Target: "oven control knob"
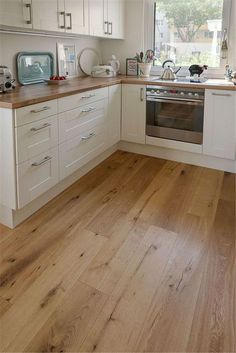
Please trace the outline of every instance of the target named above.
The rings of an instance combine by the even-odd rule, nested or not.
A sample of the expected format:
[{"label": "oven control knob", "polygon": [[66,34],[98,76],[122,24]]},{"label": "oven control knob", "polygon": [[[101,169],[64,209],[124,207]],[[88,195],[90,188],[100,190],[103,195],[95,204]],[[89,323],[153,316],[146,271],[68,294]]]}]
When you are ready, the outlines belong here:
[{"label": "oven control knob", "polygon": [[152,92],[150,93],[155,94],[155,91],[153,90],[150,91]]},{"label": "oven control knob", "polygon": [[165,91],[164,90],[164,94],[167,94],[169,92]]},{"label": "oven control knob", "polygon": [[182,92],[181,91],[180,95],[184,95],[186,93]]},{"label": "oven control knob", "polygon": [[199,97],[199,94],[197,93],[194,94],[196,95],[194,96]]},{"label": "oven control knob", "polygon": [[190,92],[189,91],[188,95],[191,96],[194,94]]}]

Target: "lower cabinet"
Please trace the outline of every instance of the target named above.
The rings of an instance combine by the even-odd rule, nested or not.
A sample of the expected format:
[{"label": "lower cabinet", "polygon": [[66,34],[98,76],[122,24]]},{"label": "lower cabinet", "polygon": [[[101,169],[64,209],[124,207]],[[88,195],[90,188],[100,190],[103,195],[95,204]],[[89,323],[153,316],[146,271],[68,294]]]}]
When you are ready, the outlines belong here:
[{"label": "lower cabinet", "polygon": [[146,86],[141,85],[123,84],[122,87],[122,130],[121,139],[125,141],[143,144],[145,144],[146,128]]},{"label": "lower cabinet", "polygon": [[207,155],[221,158],[234,160],[236,156],[235,152],[236,146],[236,92],[232,91],[220,90],[206,90],[205,101],[204,126],[203,147],[203,154]]},{"label": "lower cabinet", "polygon": [[47,191],[51,188],[58,183],[59,179],[58,166],[59,166],[58,157],[58,147],[56,147],[43,153],[34,158],[23,163],[17,166],[17,186],[18,204],[18,208],[21,208],[35,199],[39,196]]},{"label": "lower cabinet", "polygon": [[107,129],[107,140],[108,146],[112,146],[120,141],[121,125],[121,85],[119,84],[120,85],[116,85],[109,87],[109,99],[108,110]]}]

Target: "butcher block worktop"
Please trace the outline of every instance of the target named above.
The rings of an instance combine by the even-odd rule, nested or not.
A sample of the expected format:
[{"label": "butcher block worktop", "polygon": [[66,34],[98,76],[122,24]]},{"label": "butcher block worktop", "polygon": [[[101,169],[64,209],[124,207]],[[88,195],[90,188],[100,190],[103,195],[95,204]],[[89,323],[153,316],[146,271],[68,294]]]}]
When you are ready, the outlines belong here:
[{"label": "butcher block worktop", "polygon": [[147,78],[129,77],[120,75],[120,76],[112,78],[96,78],[88,77],[72,79],[66,84],[62,85],[49,85],[45,83],[26,86],[19,86],[14,90],[0,95],[0,108],[17,109],[29,105],[44,102],[50,100],[56,99],[90,90],[109,86],[121,83],[130,84],[157,85],[177,87],[215,89],[236,91],[236,86],[224,80],[215,80],[211,79],[204,83],[197,83],[161,81],[153,81],[154,77]]}]

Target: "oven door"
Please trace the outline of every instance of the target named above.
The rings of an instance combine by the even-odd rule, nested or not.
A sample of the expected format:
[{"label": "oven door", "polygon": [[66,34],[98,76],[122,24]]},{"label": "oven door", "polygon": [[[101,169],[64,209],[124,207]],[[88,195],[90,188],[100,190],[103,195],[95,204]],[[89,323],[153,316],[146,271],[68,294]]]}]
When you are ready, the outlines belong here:
[{"label": "oven door", "polygon": [[147,97],[147,110],[146,133],[148,136],[157,137],[174,140],[198,144],[202,144],[203,134],[204,103],[201,101],[180,99],[160,98]]}]

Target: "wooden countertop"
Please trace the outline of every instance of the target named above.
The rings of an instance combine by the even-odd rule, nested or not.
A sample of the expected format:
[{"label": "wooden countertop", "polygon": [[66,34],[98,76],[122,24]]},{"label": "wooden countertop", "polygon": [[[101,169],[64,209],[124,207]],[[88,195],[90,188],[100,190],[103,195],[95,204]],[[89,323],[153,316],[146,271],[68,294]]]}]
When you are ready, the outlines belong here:
[{"label": "wooden countertop", "polygon": [[197,84],[199,83],[185,83],[165,81],[153,81],[154,77],[147,78],[129,77],[120,75],[120,76],[112,78],[96,78],[88,77],[72,79],[67,84],[59,86],[55,85],[49,85],[45,83],[26,86],[19,86],[14,90],[0,95],[0,108],[5,108],[14,109],[54,99],[60,98],[85,91],[109,86],[121,83],[165,86],[193,88],[204,88],[236,91],[236,86],[223,80],[210,80],[205,83]]}]

